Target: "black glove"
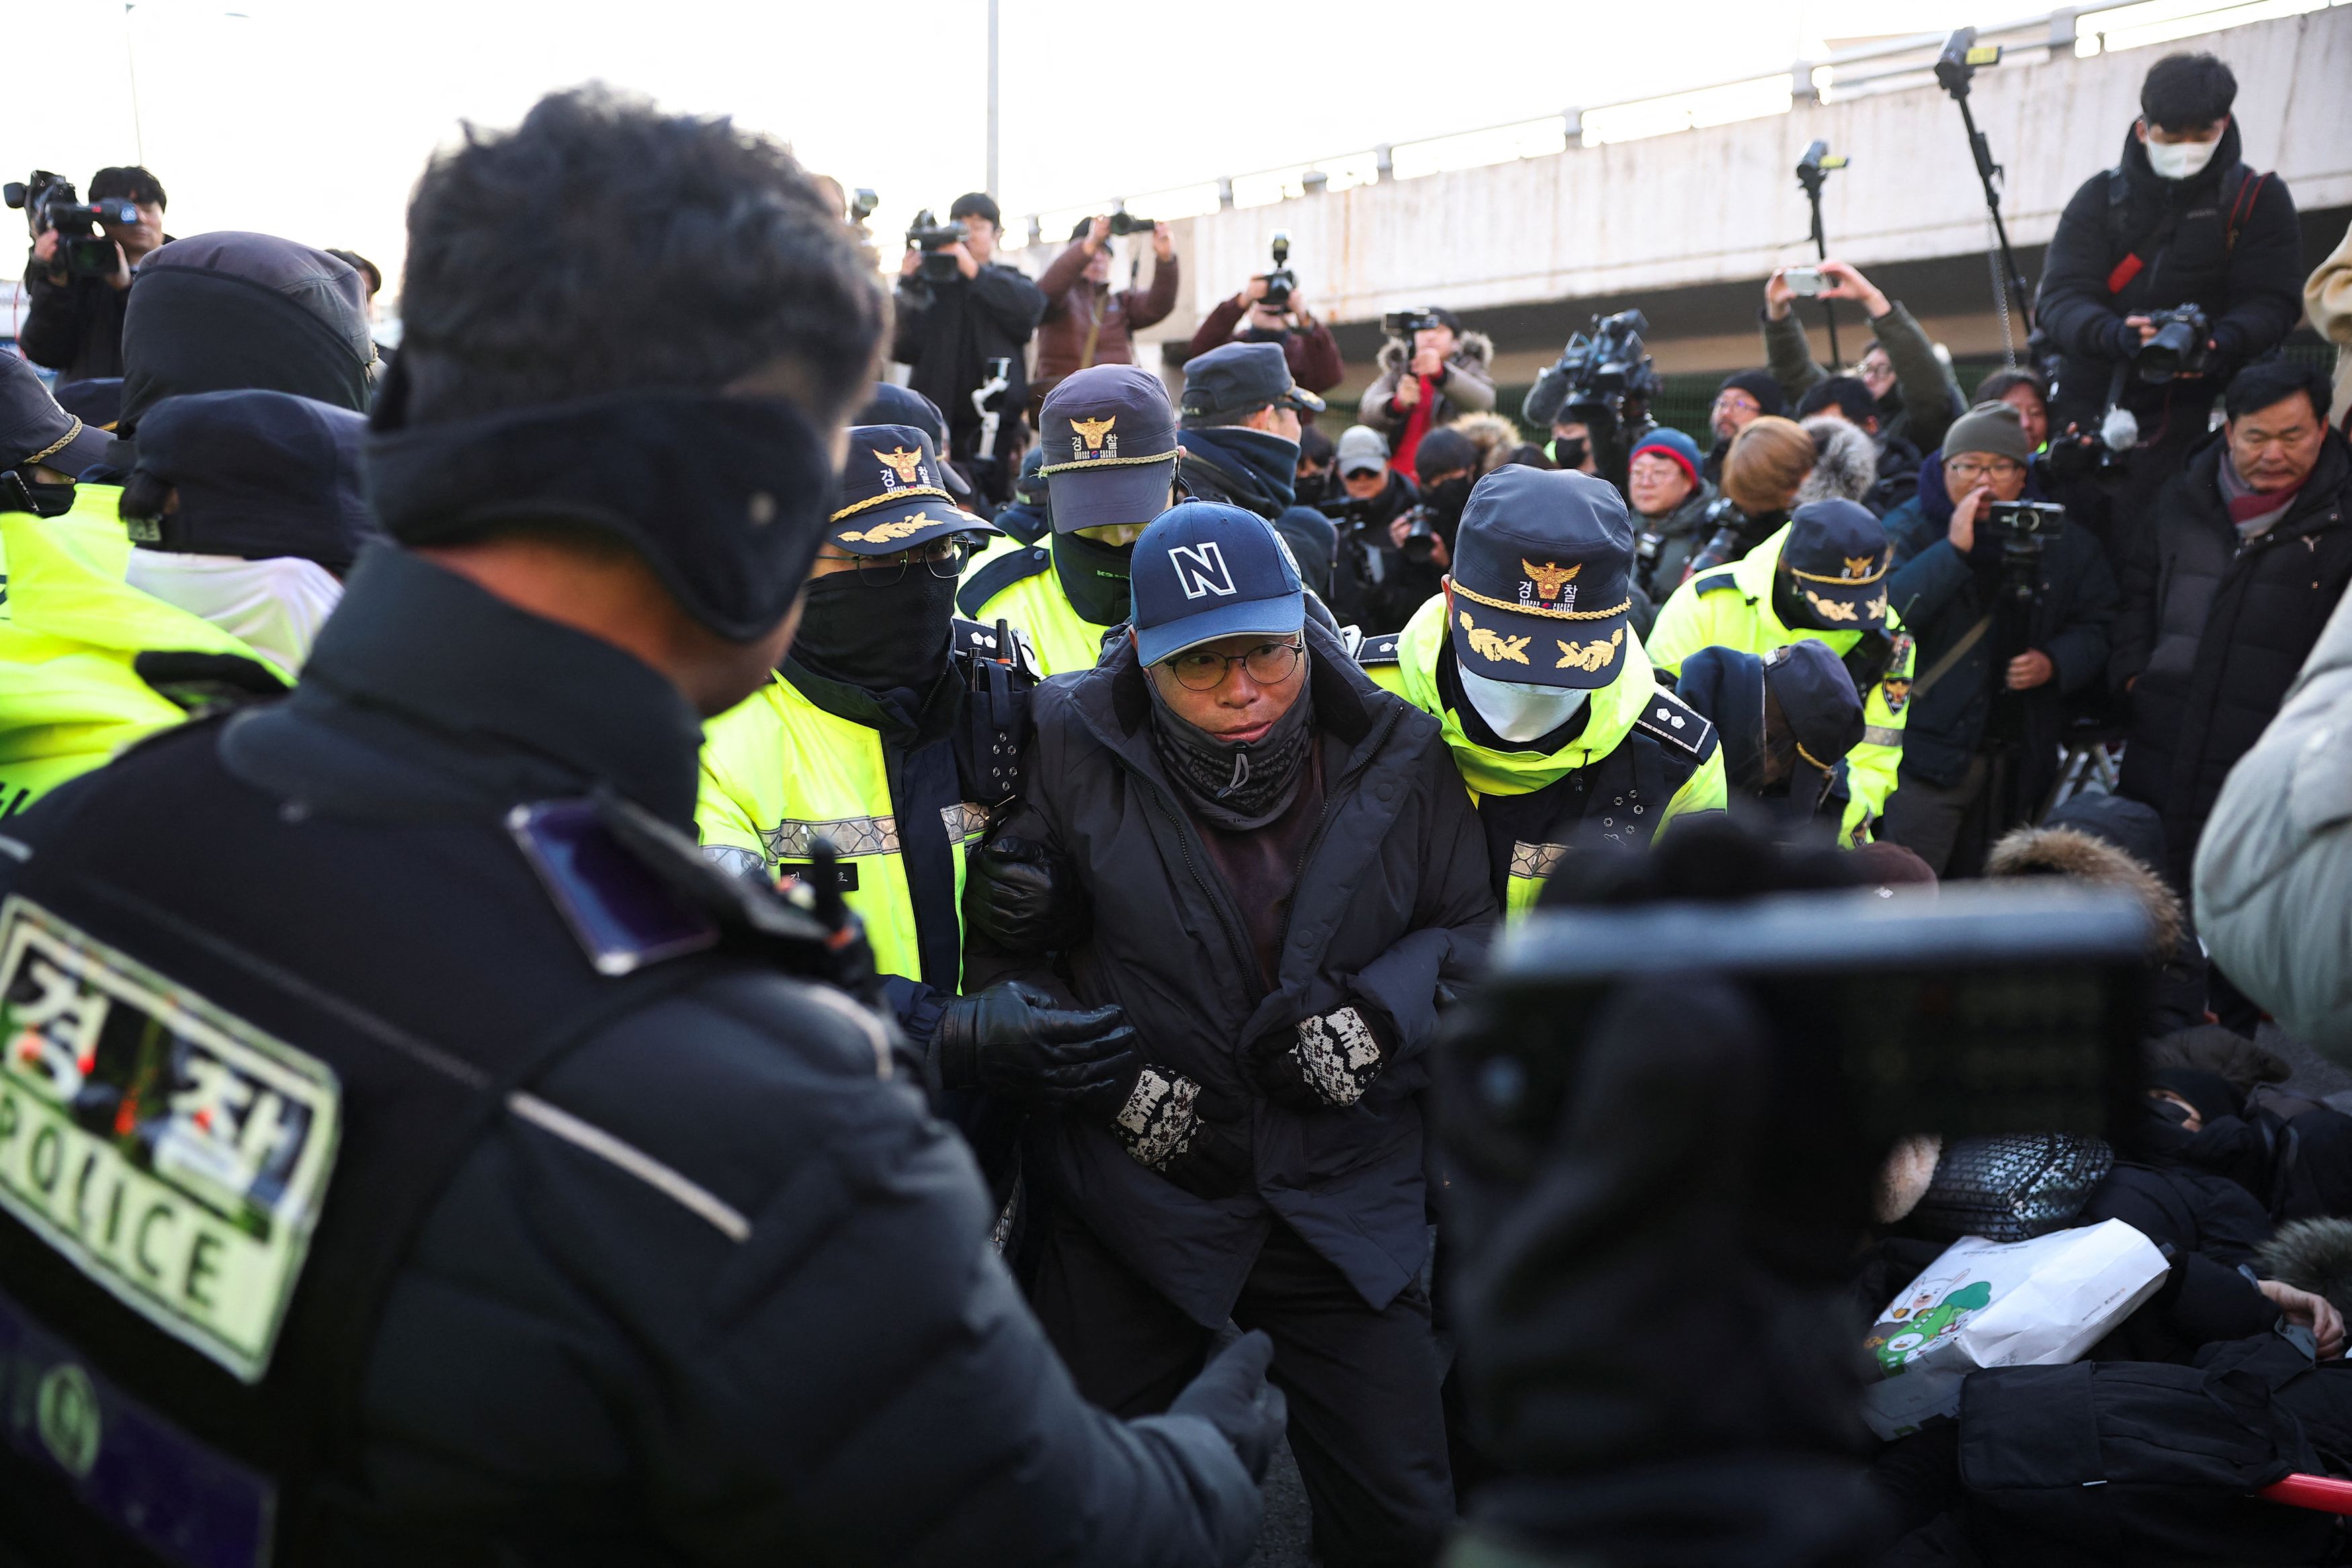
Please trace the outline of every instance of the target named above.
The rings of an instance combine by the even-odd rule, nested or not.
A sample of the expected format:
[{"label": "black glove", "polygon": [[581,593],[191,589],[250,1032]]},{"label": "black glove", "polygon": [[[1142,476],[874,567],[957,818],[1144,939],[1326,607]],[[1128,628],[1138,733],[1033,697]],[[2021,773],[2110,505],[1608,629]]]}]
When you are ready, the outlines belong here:
[{"label": "black glove", "polygon": [[1063,1009],[1049,993],[1021,982],[1009,981],[948,1002],[932,1037],[931,1052],[943,1089],[976,1088],[1015,1101],[1045,1104],[1101,1099],[1115,1106],[1123,1099],[1136,1073],[1135,1034],[1117,1005],[1081,1011]]},{"label": "black glove", "polygon": [[1275,1447],[1286,1428],[1286,1400],[1281,1390],[1268,1384],[1265,1375],[1274,1351],[1270,1339],[1262,1330],[1242,1335],[1210,1362],[1172,1402],[1167,1414],[1194,1416],[1206,1421],[1229,1441],[1255,1480],[1262,1482]]},{"label": "black glove", "polygon": [[1086,894],[1066,862],[1041,843],[1013,836],[1001,836],[987,842],[967,859],[963,909],[968,927],[1007,954],[1026,955],[1066,950],[1083,939],[1090,924]]},{"label": "black glove", "polygon": [[1185,1191],[1207,1200],[1229,1197],[1245,1189],[1254,1176],[1254,1165],[1240,1107],[1209,1093],[1192,1079],[1147,1064],[1137,1071],[1127,1094],[1117,1105],[1111,1126],[1132,1158],[1158,1171]]},{"label": "black glove", "polygon": [[1268,1100],[1298,1112],[1354,1105],[1382,1070],[1394,1051],[1394,1030],[1381,1009],[1356,1002],[1305,1020],[1257,1040],[1249,1053],[1253,1078]]}]

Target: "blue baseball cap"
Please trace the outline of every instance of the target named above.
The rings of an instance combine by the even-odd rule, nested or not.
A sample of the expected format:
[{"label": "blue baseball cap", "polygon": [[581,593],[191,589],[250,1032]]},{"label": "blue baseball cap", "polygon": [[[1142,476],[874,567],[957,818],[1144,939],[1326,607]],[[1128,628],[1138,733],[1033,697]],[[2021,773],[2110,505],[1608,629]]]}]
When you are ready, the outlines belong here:
[{"label": "blue baseball cap", "polygon": [[1306,609],[1302,580],[1289,553],[1267,522],[1250,511],[1220,502],[1187,501],[1169,510],[1150,525],[1135,544],[1131,562],[1132,617],[1140,661],[1152,664],[1202,643],[1238,634],[1296,635],[1303,629]]},{"label": "blue baseball cap", "polygon": [[1582,473],[1505,465],[1482,477],[1471,492],[1452,549],[1452,645],[1460,667],[1500,682],[1596,690],[1612,685],[1626,666],[1633,539],[1626,507],[1612,485]]}]

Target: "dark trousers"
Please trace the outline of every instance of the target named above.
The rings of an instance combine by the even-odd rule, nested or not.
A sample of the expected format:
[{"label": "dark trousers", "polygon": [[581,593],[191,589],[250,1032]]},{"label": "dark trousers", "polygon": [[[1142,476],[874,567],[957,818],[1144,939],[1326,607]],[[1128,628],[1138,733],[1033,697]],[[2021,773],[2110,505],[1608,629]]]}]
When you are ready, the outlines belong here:
[{"label": "dark trousers", "polygon": [[[1277,1220],[1232,1312],[1240,1328],[1265,1330],[1276,1345],[1270,1377],[1288,1399],[1288,1438],[1311,1506],[1315,1551],[1327,1568],[1431,1563],[1454,1516],[1429,1300],[1417,1284],[1375,1312],[1338,1270]],[[1122,1418],[1161,1413],[1202,1367],[1213,1337],[1113,1256],[1066,1210],[1055,1216],[1031,1294],[1037,1314],[1085,1397]]]}]

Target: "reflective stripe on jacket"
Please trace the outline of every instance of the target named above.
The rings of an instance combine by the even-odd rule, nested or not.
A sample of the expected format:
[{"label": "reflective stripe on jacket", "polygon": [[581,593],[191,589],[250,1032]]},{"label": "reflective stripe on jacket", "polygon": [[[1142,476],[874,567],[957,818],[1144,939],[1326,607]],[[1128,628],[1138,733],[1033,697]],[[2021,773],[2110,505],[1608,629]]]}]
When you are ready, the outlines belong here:
[{"label": "reflective stripe on jacket", "polygon": [[[1863,632],[1791,629],[1782,624],[1772,605],[1772,583],[1790,529],[1786,525],[1736,563],[1686,581],[1661,607],[1647,643],[1650,661],[1658,667],[1678,674],[1683,659],[1699,648],[1718,645],[1759,656],[1804,638],[1822,643],[1843,660],[1862,639]],[[1886,800],[1895,789],[1914,664],[1913,640],[1890,608],[1885,629],[1894,647],[1882,674],[1864,693],[1864,738],[1847,753],[1851,799],[1841,835],[1849,842],[1868,841],[1870,825],[1885,814]]]}]

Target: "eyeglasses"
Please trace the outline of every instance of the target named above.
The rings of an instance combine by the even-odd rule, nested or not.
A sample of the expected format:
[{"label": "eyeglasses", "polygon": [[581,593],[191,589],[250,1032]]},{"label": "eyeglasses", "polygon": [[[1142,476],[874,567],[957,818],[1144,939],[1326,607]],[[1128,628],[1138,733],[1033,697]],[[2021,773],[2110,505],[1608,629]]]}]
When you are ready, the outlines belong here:
[{"label": "eyeglasses", "polygon": [[878,588],[893,586],[901,581],[910,565],[919,563],[934,579],[953,580],[960,576],[973,549],[970,537],[962,535],[948,535],[902,552],[885,556],[857,558],[856,573],[863,585]]},{"label": "eyeglasses", "polygon": [[1945,465],[1946,473],[1968,482],[1972,482],[1981,478],[2006,479],[2025,472],[2022,465],[2006,458],[1997,458],[1987,464],[1967,459],[1950,459]]},{"label": "eyeglasses", "polygon": [[1182,685],[1191,690],[1203,692],[1213,690],[1226,683],[1232,664],[1244,664],[1253,681],[1262,685],[1276,685],[1287,681],[1297,670],[1303,652],[1303,643],[1276,643],[1258,645],[1240,654],[1225,655],[1200,649],[1185,651],[1163,662]]}]

